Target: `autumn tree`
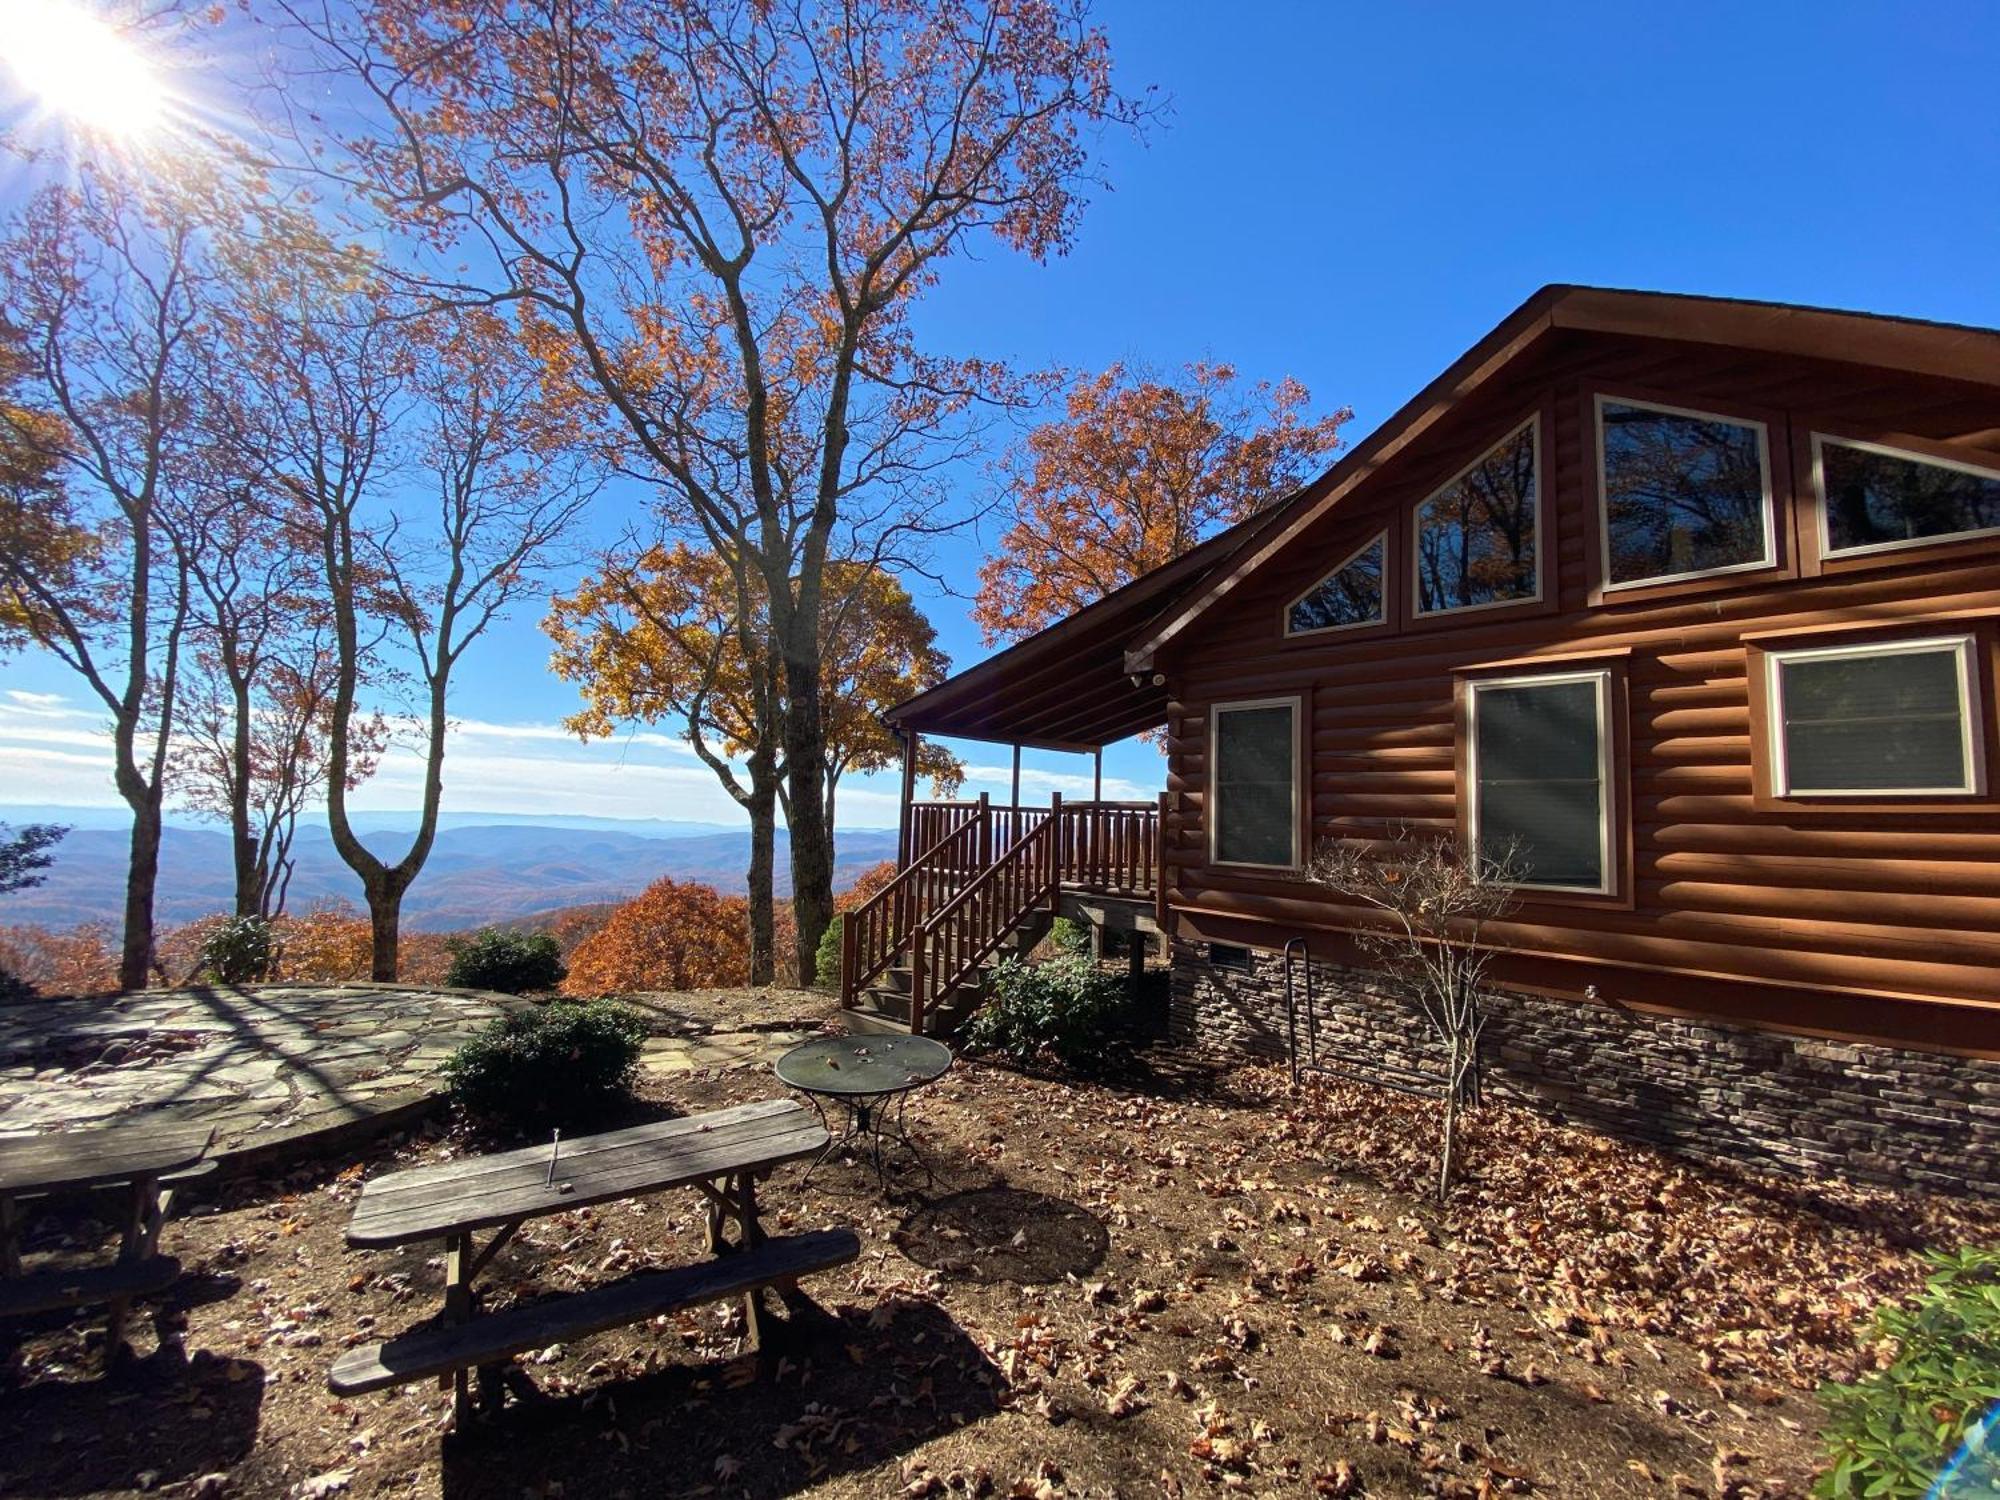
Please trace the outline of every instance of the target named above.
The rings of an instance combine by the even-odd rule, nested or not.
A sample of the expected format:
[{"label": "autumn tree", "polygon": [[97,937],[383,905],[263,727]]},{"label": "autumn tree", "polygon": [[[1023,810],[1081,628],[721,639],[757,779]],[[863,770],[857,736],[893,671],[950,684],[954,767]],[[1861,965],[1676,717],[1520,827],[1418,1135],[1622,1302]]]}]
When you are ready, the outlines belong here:
[{"label": "autumn tree", "polygon": [[[570,593],[555,599],[544,627],[555,644],[552,667],[580,687],[588,705],[566,724],[585,739],[612,734],[624,722],[672,723],[750,819],[751,847],[747,876],[751,983],[770,983],[774,971],[776,818],[781,806],[789,813],[782,721],[785,701],[766,609],[754,575],[744,576],[726,557],[679,542],[611,553]],[[950,660],[935,646],[935,632],[904,588],[882,568],[840,561],[827,569],[833,604],[824,616],[822,698],[829,707],[822,776],[829,816],[842,774],[889,765],[899,749],[878,715],[947,675]],[[921,768],[946,792],[963,780],[959,762],[940,746],[926,746]]]},{"label": "autumn tree", "polygon": [[564,993],[581,996],[649,990],[671,991],[740,985],[748,979],[747,913],[744,898],[722,895],[706,885],[661,878],[634,899],[616,908],[598,931],[582,941],[571,954]]},{"label": "autumn tree", "polygon": [[987,644],[1030,635],[1184,553],[1218,531],[1277,501],[1318,474],[1341,445],[1340,429],[1353,415],[1347,408],[1313,418],[1308,390],[1295,380],[1247,383],[1227,364],[1195,363],[1170,376],[1119,365],[1072,383],[1061,416],[1035,428],[999,468],[1006,529],[982,568],[973,614]]},{"label": "autumn tree", "polygon": [[41,187],[7,226],[0,248],[0,324],[6,327],[11,388],[0,408],[9,473],[0,528],[0,632],[48,652],[79,676],[110,718],[115,786],[133,815],[118,983],[127,990],[144,987],[151,964],[163,797],[190,600],[189,571],[193,493],[207,464],[200,398],[207,323],[225,289],[216,273],[215,245],[243,209],[224,184],[187,177],[168,181],[87,159],[63,182]]},{"label": "autumn tree", "polygon": [[[543,400],[539,374],[512,331],[490,312],[443,312],[397,303],[382,292],[369,262],[349,254],[332,264],[279,265],[246,304],[232,337],[259,374],[258,397],[241,430],[241,450],[258,461],[257,482],[279,496],[287,533],[313,560],[316,593],[330,623],[331,657],[323,784],[334,848],[361,880],[373,930],[372,978],[396,979],[402,898],[427,861],[438,828],[452,679],[471,648],[520,597],[539,591],[561,541],[595,489],[565,409]],[[424,766],[417,829],[399,857],[386,858],[363,842],[349,814],[348,796],[379,749],[379,717],[363,698],[391,672],[405,678],[415,699],[405,729]]]},{"label": "autumn tree", "polygon": [[346,135],[347,160],[373,199],[394,204],[439,253],[431,289],[455,301],[520,303],[540,326],[551,378],[579,390],[616,426],[628,471],[652,484],[660,512],[703,545],[759,575],[781,675],[799,980],[810,982],[817,940],[831,913],[832,827],[825,801],[826,716],[821,658],[828,564],[846,554],[882,559],[934,526],[937,467],[962,455],[969,416],[1007,387],[989,364],[940,356],[919,342],[911,308],[955,254],[984,241],[1043,258],[1070,244],[1093,174],[1092,133],[1146,112],[1112,87],[1108,44],[1081,0],[876,0],[868,5],[621,3],[617,0],[372,0],[351,10],[316,0],[280,0],[328,56],[352,70],[374,117]]}]

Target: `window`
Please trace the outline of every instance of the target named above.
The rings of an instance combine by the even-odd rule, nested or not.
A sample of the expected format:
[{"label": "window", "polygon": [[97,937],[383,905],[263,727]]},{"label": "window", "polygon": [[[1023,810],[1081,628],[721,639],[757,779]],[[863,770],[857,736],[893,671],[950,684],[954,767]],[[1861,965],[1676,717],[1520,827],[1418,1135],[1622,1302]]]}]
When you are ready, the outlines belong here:
[{"label": "window", "polygon": [[1498,679],[1472,682],[1469,744],[1472,844],[1481,862],[1509,862],[1522,886],[1606,894],[1612,892],[1609,736],[1611,673],[1606,669],[1533,678]]},{"label": "window", "polygon": [[1882,550],[2000,530],[2000,472],[1869,444],[1813,434],[1815,481],[1822,518],[1824,551],[1829,555]]},{"label": "window", "polygon": [[1342,629],[1381,622],[1385,619],[1385,577],[1388,539],[1386,531],[1350,555],[1338,568],[1288,607],[1285,633],[1294,635]]},{"label": "window", "polygon": [[1773,785],[1780,796],[1923,795],[1973,794],[1980,791],[1979,716],[1973,636],[1837,647],[1767,652],[1767,718],[1772,738]]},{"label": "window", "polygon": [[1211,858],[1220,863],[1292,868],[1299,863],[1298,733],[1299,699],[1287,698],[1216,706],[1211,741],[1212,787]]},{"label": "window", "polygon": [[1767,429],[1760,423],[1599,397],[1597,404],[1605,586],[1628,586],[1764,566],[1772,563]]},{"label": "window", "polygon": [[1539,597],[1536,549],[1538,522],[1539,421],[1532,418],[1422,503],[1415,510],[1417,614],[1486,607]]}]

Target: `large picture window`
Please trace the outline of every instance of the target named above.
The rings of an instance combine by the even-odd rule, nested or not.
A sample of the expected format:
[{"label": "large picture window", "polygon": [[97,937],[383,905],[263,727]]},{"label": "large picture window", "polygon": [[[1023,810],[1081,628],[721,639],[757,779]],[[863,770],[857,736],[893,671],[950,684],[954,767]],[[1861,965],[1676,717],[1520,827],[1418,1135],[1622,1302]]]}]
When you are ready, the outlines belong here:
[{"label": "large picture window", "polygon": [[1824,551],[1829,556],[1897,548],[2000,530],[2000,471],[1865,443],[1815,434],[1812,439],[1816,488],[1822,518]]},{"label": "large picture window", "polygon": [[1300,863],[1299,728],[1300,700],[1286,698],[1218,705],[1212,710],[1211,757],[1211,858],[1218,863],[1291,868]]},{"label": "large picture window", "polygon": [[1348,556],[1339,567],[1287,607],[1286,633],[1293,636],[1381,623],[1385,618],[1385,581],[1388,535],[1384,532]]},{"label": "large picture window", "polygon": [[1599,397],[1596,403],[1601,490],[1604,579],[1607,587],[1629,586],[1765,566],[1773,562],[1768,440],[1764,425],[1705,413]]},{"label": "large picture window", "polygon": [[1611,674],[1607,669],[1547,676],[1476,681],[1470,684],[1469,741],[1472,845],[1482,863],[1508,866],[1517,885],[1606,895],[1612,891],[1610,735]]},{"label": "large picture window", "polygon": [[1773,786],[1779,796],[1907,796],[1973,794],[1982,790],[1980,711],[1973,636],[1954,636],[1923,640],[1767,652],[1766,714],[1772,741]]},{"label": "large picture window", "polygon": [[1416,613],[1431,614],[1504,604],[1539,597],[1537,547],[1539,524],[1539,421],[1532,418],[1415,508]]}]

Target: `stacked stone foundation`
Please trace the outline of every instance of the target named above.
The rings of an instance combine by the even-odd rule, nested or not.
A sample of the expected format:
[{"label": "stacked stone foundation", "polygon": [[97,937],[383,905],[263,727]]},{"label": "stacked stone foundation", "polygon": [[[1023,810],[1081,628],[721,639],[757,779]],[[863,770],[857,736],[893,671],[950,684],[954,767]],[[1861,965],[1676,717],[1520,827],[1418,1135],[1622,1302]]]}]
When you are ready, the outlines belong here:
[{"label": "stacked stone foundation", "polygon": [[[1703,1020],[1664,1017],[1605,1004],[1502,993],[1489,1005],[1480,1058],[1485,1097],[1515,1100],[1571,1121],[1700,1159],[1858,1182],[2000,1197],[2000,1062],[1888,1046],[1815,1039]],[[1283,958],[1274,953],[1238,949],[1219,964],[1206,943],[1174,942],[1170,1029],[1175,1039],[1222,1053],[1275,1062],[1290,1056]],[[1315,963],[1313,985],[1320,1055],[1346,1074],[1388,1078],[1437,1073],[1440,1051],[1413,1005],[1364,973]]]}]

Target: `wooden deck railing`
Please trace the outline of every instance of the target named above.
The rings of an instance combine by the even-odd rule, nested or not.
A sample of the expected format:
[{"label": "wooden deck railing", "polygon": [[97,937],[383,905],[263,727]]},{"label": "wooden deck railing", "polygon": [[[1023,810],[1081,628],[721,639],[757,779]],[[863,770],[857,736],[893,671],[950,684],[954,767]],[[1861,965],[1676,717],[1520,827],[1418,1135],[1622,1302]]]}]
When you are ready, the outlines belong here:
[{"label": "wooden deck railing", "polygon": [[973,818],[958,821],[874,896],[846,916],[842,931],[842,1004],[850,1003],[857,992],[892,964],[921,924],[988,866],[990,827],[978,803]]},{"label": "wooden deck railing", "polygon": [[919,1032],[926,998],[960,985],[1029,912],[1064,889],[1127,897],[1156,895],[1160,887],[1162,802],[1063,802],[1058,795],[1045,807],[995,805],[988,801],[913,803],[910,808],[911,846],[921,851],[885,888],[846,916],[842,938],[842,1003],[847,1003],[907,951],[912,968],[911,1027]]},{"label": "wooden deck railing", "polygon": [[1160,810],[1156,803],[1141,802],[1062,803],[1059,864],[1061,884],[1100,894],[1141,895],[1153,893],[1159,876]]},{"label": "wooden deck railing", "polygon": [[1027,914],[1043,903],[1053,906],[1059,889],[1056,853],[1059,818],[1045,817],[1032,823],[986,870],[923,923],[912,946],[912,980],[910,996],[910,1029],[921,1035],[926,1005],[931,994],[947,994],[970,978],[984,959],[999,946]]}]

